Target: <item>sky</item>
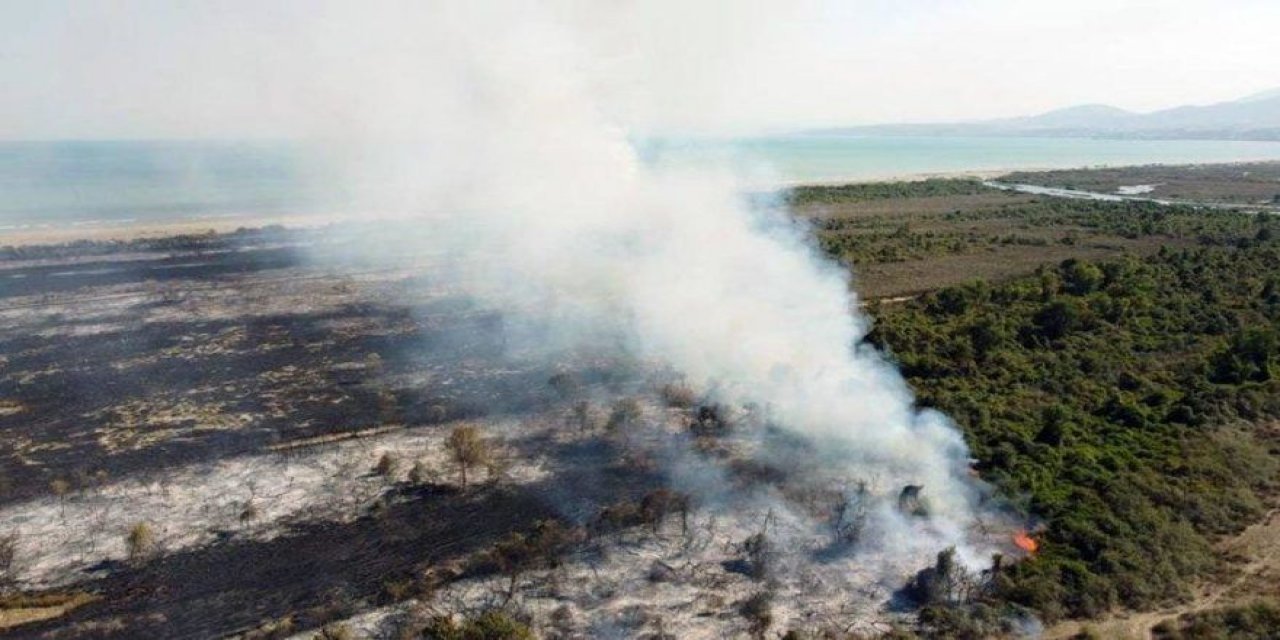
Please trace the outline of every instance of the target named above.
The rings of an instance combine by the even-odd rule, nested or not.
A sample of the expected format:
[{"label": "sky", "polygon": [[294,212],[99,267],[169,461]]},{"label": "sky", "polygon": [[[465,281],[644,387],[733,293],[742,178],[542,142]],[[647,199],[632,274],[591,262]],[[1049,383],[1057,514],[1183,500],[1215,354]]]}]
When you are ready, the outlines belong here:
[{"label": "sky", "polygon": [[[608,120],[635,133],[737,133],[838,125],[966,120],[1031,114],[1074,104],[1105,103],[1138,111],[1223,101],[1280,86],[1280,2],[1273,0],[845,0],[760,1],[482,0],[462,19],[454,2],[417,1],[255,0],[0,0],[0,139],[135,138],[257,138],[329,136],[376,121],[379,134],[392,134],[419,109],[432,110],[432,84],[464,82],[474,55],[488,55],[490,49],[472,45],[478,37],[502,39],[503,33],[484,34],[484,12],[553,15],[557,33],[514,43],[518,47],[565,47]],[[384,113],[377,98],[410,92],[421,100],[396,100],[398,113]]]}]

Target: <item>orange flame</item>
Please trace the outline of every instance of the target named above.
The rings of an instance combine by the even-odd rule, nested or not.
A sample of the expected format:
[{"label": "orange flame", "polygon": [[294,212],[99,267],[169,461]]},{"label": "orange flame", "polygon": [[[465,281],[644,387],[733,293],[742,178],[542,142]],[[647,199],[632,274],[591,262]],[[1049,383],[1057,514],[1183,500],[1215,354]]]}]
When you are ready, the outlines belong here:
[{"label": "orange flame", "polygon": [[1038,542],[1033,538],[1024,530],[1018,530],[1013,536],[1013,542],[1018,547],[1029,554],[1034,554],[1038,549]]}]

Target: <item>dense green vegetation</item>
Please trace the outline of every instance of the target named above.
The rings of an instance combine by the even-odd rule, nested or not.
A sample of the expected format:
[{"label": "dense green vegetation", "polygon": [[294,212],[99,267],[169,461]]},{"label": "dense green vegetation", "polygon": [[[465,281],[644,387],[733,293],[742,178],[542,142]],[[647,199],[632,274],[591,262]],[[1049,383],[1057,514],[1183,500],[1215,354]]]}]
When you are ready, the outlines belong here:
[{"label": "dense green vegetation", "polygon": [[966,195],[999,190],[987,186],[977,179],[954,179],[932,178],[918,181],[859,183],[840,185],[818,185],[797,187],[789,191],[787,195],[788,204],[797,205],[819,203],[879,200],[897,198]]},{"label": "dense green vegetation", "polygon": [[1280,605],[1263,602],[1250,605],[1203,612],[1187,616],[1176,622],[1161,623],[1153,631],[1153,637],[1159,640],[1275,640],[1280,638]]},{"label": "dense green vegetation", "polygon": [[1045,197],[1026,204],[1012,204],[996,208],[950,214],[947,218],[958,220],[976,220],[992,218],[1014,218],[1025,228],[1053,226],[1078,228],[1130,238],[1149,236],[1164,236],[1194,239],[1205,244],[1220,244],[1239,241],[1242,234],[1254,231],[1259,218],[1253,214],[1210,210],[1189,206],[1172,206],[1140,201],[1109,202]]},{"label": "dense green vegetation", "polygon": [[1093,616],[1115,606],[1146,608],[1187,596],[1189,582],[1216,568],[1211,536],[1237,530],[1258,517],[1276,480],[1276,446],[1256,425],[1280,415],[1280,251],[1265,220],[1251,216],[1151,210],[1127,203],[1128,217],[1108,208],[1072,213],[1074,207],[1046,201],[1038,211],[1171,236],[1204,235],[1203,244],[1097,264],[1073,260],[1002,285],[977,284],[940,290],[905,305],[876,310],[878,324],[871,337],[897,360],[924,403],[948,412],[964,429],[983,476],[1013,499],[1015,508],[1044,524],[1042,553],[998,576],[997,599],[1031,607],[1047,620],[1068,616]]}]

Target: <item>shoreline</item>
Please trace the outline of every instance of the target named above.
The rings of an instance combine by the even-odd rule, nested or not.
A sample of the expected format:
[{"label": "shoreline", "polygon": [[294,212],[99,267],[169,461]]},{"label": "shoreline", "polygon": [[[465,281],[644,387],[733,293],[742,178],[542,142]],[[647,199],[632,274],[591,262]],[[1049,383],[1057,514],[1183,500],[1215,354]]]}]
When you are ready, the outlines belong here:
[{"label": "shoreline", "polygon": [[[79,241],[102,242],[119,242],[184,235],[218,234],[270,226],[280,226],[291,229],[311,229],[359,219],[374,220],[393,216],[381,215],[370,217],[349,213],[254,214],[250,213],[212,216],[201,218],[184,218],[149,220],[124,219],[120,220],[78,220],[56,225],[52,223],[27,223],[0,227],[0,247],[9,246],[15,247],[66,244]],[[1057,167],[1050,166],[901,173],[878,176],[853,176],[840,178],[791,180],[758,185],[748,185],[749,189],[784,189],[812,186],[907,182],[918,182],[935,179],[970,179],[989,181],[1017,172],[1033,172],[1095,170],[1143,167],[1195,167],[1264,164],[1280,164],[1280,159],[1269,158],[1256,160],[1236,160],[1227,162],[1107,164]]]},{"label": "shoreline", "polygon": [[[853,184],[892,183],[901,182],[918,182],[934,179],[966,179],[991,180],[1018,171],[1026,171],[1035,172],[1056,170],[1049,168],[1022,168],[1018,169],[989,169],[921,172],[840,178],[792,180],[770,183],[773,188],[791,188],[813,186],[835,186]],[[1142,166],[1140,165],[1125,165],[1129,166]],[[1083,169],[1092,167],[1079,167]]]},{"label": "shoreline", "polygon": [[1242,159],[1218,162],[1189,162],[1171,163],[1157,162],[1114,164],[1068,165],[1047,165],[1023,167],[1014,167],[898,173],[893,173],[876,176],[869,176],[804,180],[791,180],[774,183],[775,187],[832,186],[847,184],[864,184],[884,182],[918,182],[931,179],[958,179],[969,178],[981,180],[993,180],[1009,174],[1024,172],[1034,173],[1060,171],[1076,171],[1122,169],[1145,167],[1225,167],[1264,164],[1280,164],[1280,158],[1269,157],[1257,159]]},{"label": "shoreline", "polygon": [[242,229],[254,229],[272,226],[280,226],[291,229],[317,228],[352,219],[352,214],[302,214],[290,215],[268,214],[261,215],[245,214],[203,219],[185,219],[142,221],[86,221],[72,222],[65,225],[34,224],[0,230],[0,247],[11,246],[16,247],[65,244],[79,241],[102,242],[125,242],[137,240],[163,238],[182,235],[223,234]]}]

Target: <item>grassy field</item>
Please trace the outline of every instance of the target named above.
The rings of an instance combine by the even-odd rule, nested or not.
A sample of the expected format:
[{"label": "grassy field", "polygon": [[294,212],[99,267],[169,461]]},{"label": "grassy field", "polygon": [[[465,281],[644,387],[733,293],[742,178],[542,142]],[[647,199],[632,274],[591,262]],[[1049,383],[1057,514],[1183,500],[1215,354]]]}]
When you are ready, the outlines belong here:
[{"label": "grassy field", "polygon": [[812,224],[823,250],[853,268],[858,293],[870,299],[904,297],[973,280],[1004,282],[1072,257],[1095,260],[1148,255],[1162,247],[1181,248],[1221,244],[1248,230],[1249,217],[1213,216],[1190,207],[1171,207],[1139,202],[1099,202],[1024,195],[989,188],[974,180],[934,180],[915,183],[896,183],[892,190],[871,185],[851,187],[807,187],[793,195],[793,210]]}]

